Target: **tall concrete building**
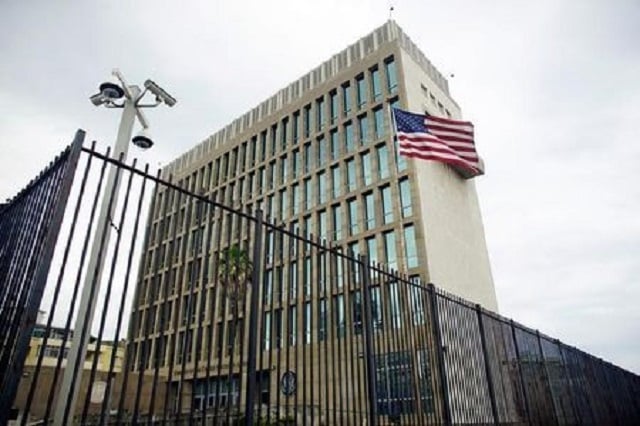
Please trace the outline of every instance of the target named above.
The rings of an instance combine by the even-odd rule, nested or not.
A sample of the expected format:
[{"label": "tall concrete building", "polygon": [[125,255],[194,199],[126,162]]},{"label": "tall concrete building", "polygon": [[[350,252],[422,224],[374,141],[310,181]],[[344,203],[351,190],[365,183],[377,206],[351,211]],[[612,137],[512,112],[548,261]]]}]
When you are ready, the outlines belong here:
[{"label": "tall concrete building", "polygon": [[[497,304],[474,180],[466,180],[446,164],[398,157],[389,107],[453,118],[463,117],[460,108],[450,95],[447,81],[393,20],[388,22],[290,84],[166,166],[162,173],[184,188],[237,209],[263,209],[268,216],[285,225],[321,237],[349,251],[383,263],[495,311]],[[192,338],[187,324],[211,317],[205,291],[196,290],[191,319],[187,318],[186,301],[197,253],[202,251],[205,226],[182,218],[189,213],[174,199],[167,200],[160,191],[154,199],[141,269],[138,294],[133,310],[133,333],[131,346],[135,368],[153,368],[145,353],[158,353],[163,371],[173,362],[183,362],[181,354],[186,341],[188,361],[206,349]],[[163,274],[169,275],[170,305],[165,330],[158,330],[160,292],[150,290]],[[151,318],[152,337],[145,336],[141,317]],[[207,277],[205,285],[215,289],[215,277]],[[175,358],[167,355],[167,346],[179,351]],[[188,245],[190,254],[180,256],[180,247]],[[305,277],[304,265],[298,265],[297,276]],[[177,316],[184,319],[181,323],[168,320]],[[209,268],[198,263],[197,270]],[[172,324],[182,327],[176,332]]]},{"label": "tall concrete building", "polygon": [[463,117],[460,108],[450,95],[447,81],[394,21],[389,22],[334,56],[217,132],[166,167],[165,174],[171,173],[175,180],[190,180],[206,193],[218,192],[218,200],[234,207],[263,205],[271,216],[286,223],[297,222],[301,228],[340,243],[358,247],[357,252],[367,253],[371,259],[383,261],[400,270],[421,276],[425,281],[496,311],[497,304],[474,180],[463,180],[451,167],[436,162],[407,159],[398,156],[389,114],[389,106],[456,119]]}]

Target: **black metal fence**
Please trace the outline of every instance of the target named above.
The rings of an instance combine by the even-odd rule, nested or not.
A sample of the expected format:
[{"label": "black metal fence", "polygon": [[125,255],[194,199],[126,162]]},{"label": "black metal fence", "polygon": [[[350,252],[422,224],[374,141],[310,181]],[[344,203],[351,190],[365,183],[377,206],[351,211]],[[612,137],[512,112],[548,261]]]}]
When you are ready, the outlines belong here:
[{"label": "black metal fence", "polygon": [[[470,303],[368,259],[340,245],[322,240],[291,224],[264,218],[258,209],[243,211],[219,204],[197,186],[150,174],[148,166],[141,170],[76,142],[49,170],[65,169],[58,173],[49,172],[29,186],[30,193],[49,193],[52,174],[64,183],[56,193],[69,193],[69,177],[82,150],[70,207],[65,217],[55,255],[41,249],[17,252],[15,242],[41,240],[12,237],[23,229],[14,227],[15,218],[27,219],[27,215],[4,213],[28,210],[42,218],[65,209],[64,195],[48,203],[19,196],[1,210],[2,356],[11,352],[14,367],[0,370],[1,382],[17,384],[3,393],[2,418],[9,416],[9,407],[17,424],[172,424],[257,424],[354,425],[553,424],[640,425],[640,377]],[[101,195],[116,206],[109,225],[115,233],[102,254],[105,270],[91,282],[98,300],[84,363],[73,370],[75,385],[70,393],[59,392],[72,339],[83,275],[96,272],[86,270],[88,246],[107,233],[94,227],[94,219]],[[25,295],[19,317],[8,295],[17,279],[29,286],[28,294],[46,293],[43,299]],[[103,194],[104,170],[116,166],[123,191]],[[33,276],[30,265],[50,262],[54,265],[47,281],[45,269]],[[46,321],[34,322],[39,305],[48,315]]]},{"label": "black metal fence", "polygon": [[82,142],[85,134],[80,131],[76,135],[75,142],[50,163],[46,169],[15,197],[0,205],[0,407],[0,424],[6,422],[22,371],[32,329],[40,303],[59,229],[63,216]]}]

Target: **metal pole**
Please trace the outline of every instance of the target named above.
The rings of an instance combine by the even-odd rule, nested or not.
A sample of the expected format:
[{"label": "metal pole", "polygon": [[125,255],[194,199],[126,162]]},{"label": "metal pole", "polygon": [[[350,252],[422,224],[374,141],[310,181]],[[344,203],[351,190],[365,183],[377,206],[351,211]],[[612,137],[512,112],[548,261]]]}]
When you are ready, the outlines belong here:
[{"label": "metal pole", "polygon": [[[87,347],[91,331],[91,326],[100,289],[102,268],[111,230],[110,222],[116,207],[119,182],[117,178],[117,167],[112,165],[109,172],[98,219],[88,265],[85,276],[79,309],[77,313],[72,342],[54,414],[54,426],[63,426],[70,422],[68,417],[73,418],[79,389],[81,382]],[[123,163],[126,159],[136,114],[135,102],[139,96],[141,90],[136,86],[129,86],[132,96],[125,100],[114,152],[116,158],[120,157]],[[113,201],[109,200],[111,193],[115,195]]]},{"label": "metal pole", "polygon": [[436,356],[438,368],[439,378],[442,394],[443,415],[444,415],[443,423],[448,426],[452,425],[452,417],[449,397],[449,393],[444,355],[442,335],[437,299],[438,296],[434,284],[430,283],[427,285],[430,298],[433,330],[434,335]]},{"label": "metal pole", "polygon": [[548,392],[547,396],[551,399],[551,403],[552,413],[556,425],[560,424],[558,417],[558,411],[562,407],[556,407],[553,392],[550,374],[547,368],[547,364],[545,358],[541,337],[539,330],[536,330],[537,341],[541,359],[542,371],[545,377],[544,378],[545,384]]},{"label": "metal pole", "polygon": [[254,412],[257,389],[256,372],[256,358],[258,347],[257,342],[258,336],[257,332],[258,320],[260,314],[259,305],[260,282],[262,265],[262,234],[263,230],[262,211],[258,210],[256,213],[256,220],[254,224],[254,232],[253,263],[251,285],[251,305],[249,321],[248,351],[247,372],[247,393],[245,403],[245,420],[247,425],[254,425]]},{"label": "metal pole", "polygon": [[512,334],[516,358],[516,362],[520,379],[522,390],[526,419],[527,423],[531,424],[531,413],[529,405],[528,397],[527,384],[526,380],[523,374],[522,364],[522,360],[520,355],[520,351],[516,334],[515,325],[514,321],[510,320],[509,322]]},{"label": "metal pole", "polygon": [[365,356],[367,373],[366,374],[367,382],[368,408],[367,425],[375,426],[378,422],[377,403],[377,396],[376,363],[373,342],[371,295],[371,274],[369,260],[365,255],[358,258],[362,275],[363,288],[362,297],[364,312],[363,326],[365,341]]},{"label": "metal pole", "polygon": [[[576,408],[577,400],[576,402],[572,387],[571,371],[569,371],[569,366],[563,350],[563,343],[556,339],[555,338],[555,343],[557,346],[561,356],[562,366],[562,370],[564,374],[564,379],[566,383],[568,396],[570,402],[570,406],[572,411],[573,417],[578,424],[582,424],[582,420],[579,412]],[[565,417],[565,422],[567,419]]]},{"label": "metal pole", "polygon": [[499,423],[499,419],[497,410],[495,394],[493,381],[490,367],[488,351],[487,348],[485,331],[483,319],[482,309],[480,305],[476,303],[476,311],[478,320],[479,332],[485,367],[485,372],[487,380],[487,383],[493,419],[493,424],[498,425]]}]

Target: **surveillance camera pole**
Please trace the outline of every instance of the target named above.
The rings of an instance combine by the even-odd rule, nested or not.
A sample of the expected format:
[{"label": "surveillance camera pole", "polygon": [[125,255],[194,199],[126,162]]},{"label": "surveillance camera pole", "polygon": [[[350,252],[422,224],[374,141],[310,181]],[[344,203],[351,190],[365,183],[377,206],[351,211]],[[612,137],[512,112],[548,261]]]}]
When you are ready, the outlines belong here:
[{"label": "surveillance camera pole", "polygon": [[[54,413],[54,426],[64,426],[73,423],[78,393],[81,384],[83,370],[96,304],[100,290],[102,270],[107,249],[111,230],[110,222],[116,208],[119,183],[117,166],[110,166],[94,236],[75,324],[73,338],[68,357],[67,362]],[[137,111],[136,103],[142,91],[136,86],[124,86],[126,95],[116,141],[114,154],[114,158],[126,159]]]}]

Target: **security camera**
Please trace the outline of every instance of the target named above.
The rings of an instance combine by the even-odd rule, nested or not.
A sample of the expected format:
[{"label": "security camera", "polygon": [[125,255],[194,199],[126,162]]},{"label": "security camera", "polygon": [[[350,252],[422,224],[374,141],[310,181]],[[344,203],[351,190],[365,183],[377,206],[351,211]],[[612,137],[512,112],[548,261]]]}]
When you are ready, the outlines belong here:
[{"label": "security camera", "polygon": [[175,105],[177,101],[163,89],[153,81],[148,79],[144,82],[144,87],[156,96],[157,99],[163,102],[167,105],[171,107]]},{"label": "security camera", "polygon": [[95,105],[93,106],[99,106],[107,102],[107,100],[102,93],[98,93],[91,96],[90,97],[91,102]]},{"label": "security camera", "polygon": [[119,85],[115,79],[102,83],[99,87],[99,92],[108,100],[114,100],[122,98],[125,94],[123,88]]},{"label": "security camera", "polygon": [[153,146],[153,142],[149,133],[148,129],[145,128],[138,133],[132,140],[133,144],[142,149],[148,149]]}]

